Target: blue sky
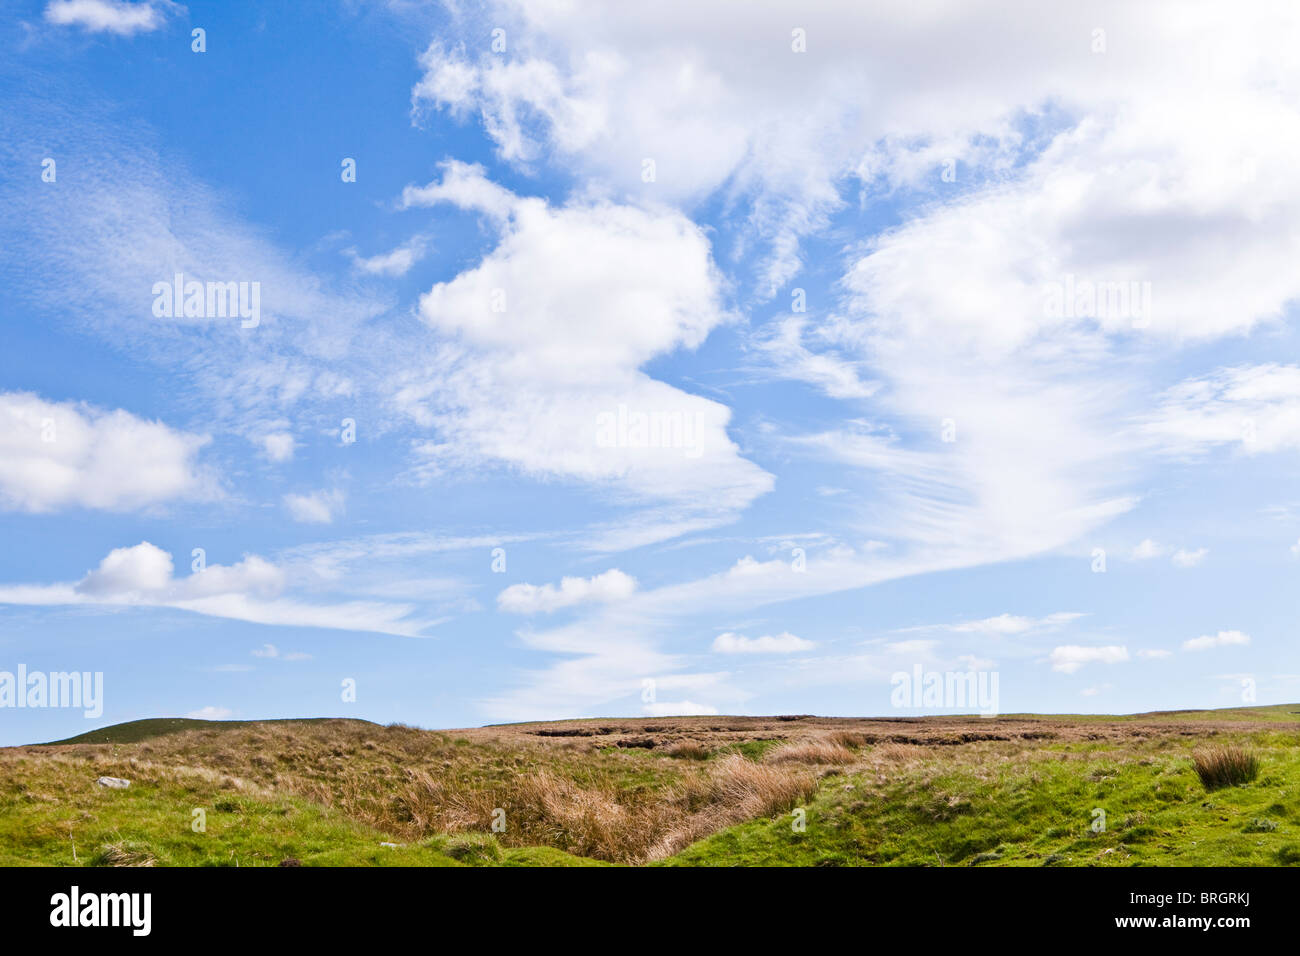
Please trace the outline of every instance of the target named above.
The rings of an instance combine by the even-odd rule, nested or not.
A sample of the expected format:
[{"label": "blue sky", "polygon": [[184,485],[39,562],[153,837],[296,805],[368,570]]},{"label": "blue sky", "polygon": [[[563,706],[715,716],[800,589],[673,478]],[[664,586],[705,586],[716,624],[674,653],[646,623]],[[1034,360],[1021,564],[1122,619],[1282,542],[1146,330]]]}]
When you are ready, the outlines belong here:
[{"label": "blue sky", "polygon": [[[0,670],[103,672],[103,710],[0,707],[0,744],[50,739],[103,723],[153,716],[351,716],[437,727],[576,716],[700,713],[916,715],[891,699],[896,673],[997,673],[1000,712],[1116,712],[1300,699],[1295,630],[1300,549],[1300,367],[1297,348],[1300,94],[1296,10],[1262,3],[1221,23],[1211,5],[1088,3],[1063,11],[1022,3],[776,4],[739,16],[729,4],[454,3],[220,4],[103,0],[7,2],[0,81],[0,322]],[[227,314],[159,315],[156,288],[177,274],[204,284],[257,283],[256,322]]]}]

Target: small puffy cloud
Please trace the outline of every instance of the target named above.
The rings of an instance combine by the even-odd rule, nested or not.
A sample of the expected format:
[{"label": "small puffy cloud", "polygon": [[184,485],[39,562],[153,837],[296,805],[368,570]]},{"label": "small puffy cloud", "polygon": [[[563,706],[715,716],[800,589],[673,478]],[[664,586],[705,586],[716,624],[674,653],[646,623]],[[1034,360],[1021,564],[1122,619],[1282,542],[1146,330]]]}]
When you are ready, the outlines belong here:
[{"label": "small puffy cloud", "polygon": [[161,591],[172,582],[173,562],[170,554],[146,541],[135,546],[114,549],[104,558],[96,569],[88,573],[75,588],[80,593],[96,597],[113,597],[136,593],[149,593]]},{"label": "small puffy cloud", "polygon": [[51,0],[44,12],[44,18],[49,23],[62,26],[76,26],[90,33],[106,32],[128,37],[138,32],[150,32],[162,26],[168,13],[176,9],[176,4],[166,1],[145,0],[133,3],[122,0]]},{"label": "small puffy cloud", "polygon": [[519,614],[549,613],[559,609],[579,604],[614,601],[628,597],[636,591],[637,581],[616,568],[590,578],[562,577],[559,587],[549,584],[539,586],[523,583],[510,586],[498,594],[497,603],[501,610]]},{"label": "small puffy cloud", "polygon": [[1220,631],[1213,635],[1205,635],[1182,642],[1183,650],[1196,651],[1209,649],[1217,647],[1249,645],[1250,637],[1246,634],[1237,630]]},{"label": "small puffy cloud", "polygon": [[428,248],[428,240],[422,236],[416,236],[389,252],[369,257],[361,257],[354,248],[345,250],[345,254],[349,257],[356,269],[367,274],[397,277],[403,276],[419,261],[423,258]]},{"label": "small puffy cloud", "polygon": [[335,489],[330,491],[322,490],[304,494],[286,494],[283,500],[293,519],[302,523],[329,524],[343,511],[344,497],[342,490]]},{"label": "small puffy cloud", "polygon": [[287,462],[293,458],[295,449],[295,441],[291,433],[282,431],[269,433],[261,437],[260,444],[263,452],[270,461],[277,463]]},{"label": "small puffy cloud", "polygon": [[730,632],[725,632],[717,636],[712,644],[712,651],[727,654],[786,654],[809,650],[815,647],[814,642],[800,638],[788,632],[783,632],[777,635],[768,635],[752,638]]},{"label": "small puffy cloud", "polygon": [[202,497],[211,493],[210,483],[196,466],[197,453],[210,439],[174,430],[162,423],[140,419],[123,410],[106,411],[75,402],[53,403],[30,393],[0,393],[0,509],[43,514],[72,506],[114,511],[136,510],[176,499]]},{"label": "small puffy cloud", "polygon": [[1133,550],[1130,556],[1131,560],[1148,560],[1163,556],[1169,552],[1168,547],[1148,538],[1139,543]]},{"label": "small puffy cloud", "polygon": [[1204,547],[1194,550],[1180,549],[1175,552],[1171,560],[1174,565],[1185,568],[1192,567],[1200,564],[1209,552],[1209,549]]},{"label": "small puffy cloud", "polygon": [[1090,647],[1075,645],[1063,645],[1053,649],[1050,658],[1053,670],[1064,673],[1074,673],[1087,663],[1115,663],[1128,661],[1129,655],[1126,647],[1118,645]]},{"label": "small puffy cloud", "polygon": [[208,720],[221,720],[230,718],[233,714],[233,711],[227,708],[209,705],[186,714],[189,718]]}]

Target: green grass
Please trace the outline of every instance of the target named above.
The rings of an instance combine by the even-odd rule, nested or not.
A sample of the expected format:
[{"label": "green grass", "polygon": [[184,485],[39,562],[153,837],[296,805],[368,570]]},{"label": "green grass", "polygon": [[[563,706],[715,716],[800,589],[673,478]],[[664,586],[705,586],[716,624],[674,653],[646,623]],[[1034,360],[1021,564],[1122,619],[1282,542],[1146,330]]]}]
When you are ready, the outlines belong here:
[{"label": "green grass", "polygon": [[[501,849],[490,836],[485,839],[493,849],[486,855],[461,853],[463,837],[437,838],[409,844],[327,808],[298,798],[232,789],[232,781],[219,774],[185,773],[155,774],[151,781],[127,769],[122,772],[134,780],[127,790],[104,789],[95,783],[97,773],[88,763],[71,758],[54,760],[31,757],[19,762],[19,773],[0,783],[0,866],[112,866],[114,860],[144,860],[159,866],[275,866],[287,858],[311,866],[599,865],[549,848]],[[193,831],[195,809],[204,810],[205,832]]]},{"label": "green grass", "polygon": [[[1192,742],[1164,740],[1122,746],[1088,743],[1061,745],[1027,759],[1007,745],[974,745],[960,766],[930,758],[884,781],[861,774],[828,776],[806,808],[806,830],[794,833],[791,816],[745,823],[698,842],[662,865],[1167,865],[1194,866],[1295,864],[1300,861],[1300,742],[1294,731],[1252,735],[1250,744],[1261,756],[1260,774],[1254,782],[1207,793],[1192,767]],[[1093,832],[1094,808],[1105,811],[1105,831]]]}]

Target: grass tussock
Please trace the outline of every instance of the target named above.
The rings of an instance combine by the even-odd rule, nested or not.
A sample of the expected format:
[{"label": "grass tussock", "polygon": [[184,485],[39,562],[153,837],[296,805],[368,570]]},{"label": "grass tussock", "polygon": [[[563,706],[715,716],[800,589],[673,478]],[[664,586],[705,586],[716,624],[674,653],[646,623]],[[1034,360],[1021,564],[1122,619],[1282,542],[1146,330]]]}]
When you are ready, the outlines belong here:
[{"label": "grass tussock", "polygon": [[103,845],[91,861],[91,865],[109,867],[155,867],[159,861],[151,848],[144,844],[132,841],[120,840],[114,843]]},{"label": "grass tussock", "polygon": [[683,740],[669,746],[665,751],[668,756],[680,759],[697,760],[706,760],[713,754],[712,749],[697,741],[689,740]]},{"label": "grass tussock", "polygon": [[790,743],[777,748],[763,756],[766,763],[775,764],[844,765],[855,761],[855,755],[846,745],[830,740],[810,740]]},{"label": "grass tussock", "polygon": [[1248,783],[1256,779],[1260,768],[1260,761],[1254,753],[1237,746],[1216,746],[1197,751],[1192,757],[1193,767],[1207,791]]}]

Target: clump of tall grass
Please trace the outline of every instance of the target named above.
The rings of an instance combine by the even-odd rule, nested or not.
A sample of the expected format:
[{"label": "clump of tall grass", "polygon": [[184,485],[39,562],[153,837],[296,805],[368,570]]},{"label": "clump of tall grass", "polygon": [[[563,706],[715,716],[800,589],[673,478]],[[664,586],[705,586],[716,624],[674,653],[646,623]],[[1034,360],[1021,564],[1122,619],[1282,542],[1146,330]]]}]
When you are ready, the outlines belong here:
[{"label": "clump of tall grass", "polygon": [[712,749],[697,741],[691,740],[683,740],[669,746],[665,751],[670,757],[693,760],[706,760],[712,755]]},{"label": "clump of tall grass", "polygon": [[765,755],[764,762],[779,764],[787,763],[843,765],[855,760],[853,752],[841,743],[825,740],[809,740],[791,743],[778,747]]},{"label": "clump of tall grass", "polygon": [[1234,746],[1216,746],[1197,751],[1192,756],[1193,767],[1207,791],[1252,782],[1258,775],[1261,762],[1255,754],[1242,748]]}]

